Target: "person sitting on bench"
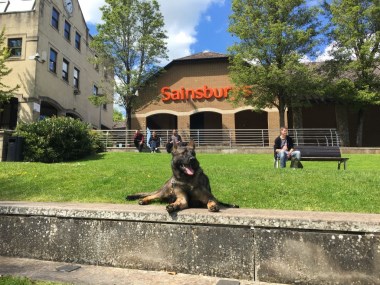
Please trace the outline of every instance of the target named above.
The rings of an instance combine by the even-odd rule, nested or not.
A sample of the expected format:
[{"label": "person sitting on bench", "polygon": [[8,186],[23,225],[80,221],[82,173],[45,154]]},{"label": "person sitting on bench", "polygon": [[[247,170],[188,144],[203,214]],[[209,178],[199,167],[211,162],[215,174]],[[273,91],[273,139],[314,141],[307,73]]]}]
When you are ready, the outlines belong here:
[{"label": "person sitting on bench", "polygon": [[280,135],[275,139],[274,144],[275,154],[280,161],[280,168],[285,168],[286,166],[286,162],[288,159],[292,159],[292,162],[291,167],[298,168],[300,162],[301,156],[301,155],[300,151],[294,150],[293,139],[289,136],[288,135],[288,128],[284,127],[280,127]]},{"label": "person sitting on bench", "polygon": [[144,135],[142,134],[140,129],[138,129],[135,131],[134,140],[134,144],[136,148],[139,152],[142,152],[142,150],[144,146]]}]

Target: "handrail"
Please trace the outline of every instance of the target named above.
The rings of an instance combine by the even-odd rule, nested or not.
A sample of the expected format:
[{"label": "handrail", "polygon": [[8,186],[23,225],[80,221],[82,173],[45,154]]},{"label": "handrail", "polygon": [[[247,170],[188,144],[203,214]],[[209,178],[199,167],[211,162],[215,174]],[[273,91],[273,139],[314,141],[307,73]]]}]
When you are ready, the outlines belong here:
[{"label": "handrail", "polygon": [[[269,147],[273,146],[274,139],[279,135],[279,129],[181,129],[177,131],[182,137],[182,141],[188,141],[192,138],[195,142],[197,147],[218,146],[227,148],[242,147]],[[289,129],[289,135],[293,137],[295,145],[309,145],[336,146],[340,146],[340,138],[336,129]],[[107,148],[123,148],[134,147],[133,140],[135,130],[97,130],[94,132],[101,133],[101,139],[105,144]],[[154,131],[161,137],[161,141],[163,145],[170,141],[172,129],[163,129]],[[150,130],[141,130],[145,137],[145,143],[147,143],[147,136],[149,136]]]}]

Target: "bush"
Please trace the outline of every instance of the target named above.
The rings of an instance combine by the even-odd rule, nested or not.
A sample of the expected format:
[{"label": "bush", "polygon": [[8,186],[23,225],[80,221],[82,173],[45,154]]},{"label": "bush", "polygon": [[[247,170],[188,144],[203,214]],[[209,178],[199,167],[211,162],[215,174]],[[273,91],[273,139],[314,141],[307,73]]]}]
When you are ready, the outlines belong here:
[{"label": "bush", "polygon": [[43,162],[48,162],[46,163],[77,160],[100,151],[104,151],[104,147],[100,140],[99,136],[90,130],[89,125],[78,120],[68,117],[52,117],[30,124],[20,123],[16,130],[16,135],[25,137],[24,156],[24,161]]}]

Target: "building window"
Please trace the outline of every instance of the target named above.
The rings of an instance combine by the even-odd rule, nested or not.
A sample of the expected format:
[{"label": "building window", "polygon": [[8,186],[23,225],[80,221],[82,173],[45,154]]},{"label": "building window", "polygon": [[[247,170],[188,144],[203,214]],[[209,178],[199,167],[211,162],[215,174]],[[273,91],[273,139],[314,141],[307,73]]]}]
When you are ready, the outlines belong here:
[{"label": "building window", "polygon": [[74,68],[73,75],[73,80],[74,88],[79,89],[80,73],[80,71],[76,68]]},{"label": "building window", "polygon": [[22,54],[22,38],[11,38],[13,39],[8,39],[8,47],[10,50],[10,52],[11,56],[16,57],[20,57]]},{"label": "building window", "polygon": [[51,24],[55,29],[59,30],[59,17],[60,15],[58,11],[53,7],[52,12]]},{"label": "building window", "polygon": [[57,57],[58,53],[53,49],[50,49],[50,55],[49,66],[49,70],[55,73],[57,72]]},{"label": "building window", "polygon": [[62,79],[67,82],[69,81],[69,62],[65,59],[63,59],[62,70]]},{"label": "building window", "polygon": [[66,20],[65,22],[64,30],[64,34],[65,40],[66,38],[69,42],[71,38],[71,26]]},{"label": "building window", "polygon": [[95,55],[95,59],[94,68],[98,73],[99,71],[99,65],[98,60],[99,62],[98,56]]},{"label": "building window", "polygon": [[103,67],[103,73],[104,79],[106,79],[107,80],[109,76],[108,74],[108,70],[107,67]]},{"label": "building window", "polygon": [[76,31],[75,38],[75,46],[79,51],[81,48],[81,35],[77,32]]},{"label": "building window", "polygon": [[98,88],[95,84],[93,87],[93,95],[97,96],[98,94]]}]

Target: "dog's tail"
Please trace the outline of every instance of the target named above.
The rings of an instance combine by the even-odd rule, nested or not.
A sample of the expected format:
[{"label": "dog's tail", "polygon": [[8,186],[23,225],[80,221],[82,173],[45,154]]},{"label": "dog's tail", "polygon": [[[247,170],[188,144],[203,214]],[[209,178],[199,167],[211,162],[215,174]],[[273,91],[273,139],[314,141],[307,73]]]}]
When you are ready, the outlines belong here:
[{"label": "dog's tail", "polygon": [[229,208],[239,208],[239,205],[233,204],[224,203],[219,201],[218,202],[219,204],[224,207]]},{"label": "dog's tail", "polygon": [[152,194],[150,193],[135,193],[137,194],[127,195],[125,199],[128,200],[135,200],[147,197],[148,196]]}]

